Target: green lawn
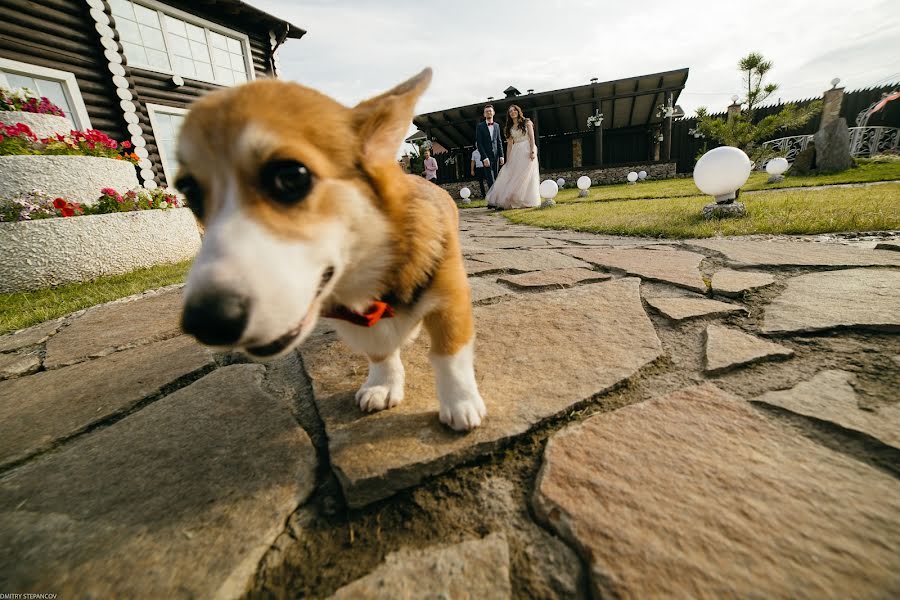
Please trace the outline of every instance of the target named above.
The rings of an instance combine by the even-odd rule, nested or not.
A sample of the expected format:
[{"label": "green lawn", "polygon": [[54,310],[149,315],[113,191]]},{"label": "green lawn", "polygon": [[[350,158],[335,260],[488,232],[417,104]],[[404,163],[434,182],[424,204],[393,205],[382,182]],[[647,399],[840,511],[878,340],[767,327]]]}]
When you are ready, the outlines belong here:
[{"label": "green lawn", "polygon": [[64,285],[37,291],[6,294],[0,294],[0,335],[65,315],[94,305],[184,281],[192,261],[186,261],[180,263],[153,267],[122,275],[103,277],[90,282]]},{"label": "green lawn", "polygon": [[900,182],[865,188],[840,188],[816,190],[796,190],[742,195],[741,200],[746,206],[748,214],[745,218],[705,221],[701,215],[701,208],[713,200],[708,196],[675,197],[644,201],[612,200],[588,203],[578,202],[562,203],[551,209],[531,209],[507,211],[501,213],[512,222],[548,228],[566,228],[597,233],[668,238],[710,237],[720,235],[777,234],[809,234],[846,231],[875,231],[900,229]]}]

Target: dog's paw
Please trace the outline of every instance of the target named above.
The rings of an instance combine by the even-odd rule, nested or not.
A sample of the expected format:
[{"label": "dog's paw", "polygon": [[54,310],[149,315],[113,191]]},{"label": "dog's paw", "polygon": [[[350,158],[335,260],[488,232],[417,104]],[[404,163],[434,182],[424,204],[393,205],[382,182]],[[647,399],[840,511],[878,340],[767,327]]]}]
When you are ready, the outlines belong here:
[{"label": "dog's paw", "polygon": [[480,426],[487,413],[482,397],[476,392],[467,394],[463,397],[441,402],[439,414],[440,421],[457,431],[468,431]]},{"label": "dog's paw", "polygon": [[356,392],[356,402],[360,409],[367,412],[374,412],[397,406],[402,402],[404,394],[403,385],[401,382],[400,385],[365,385]]}]

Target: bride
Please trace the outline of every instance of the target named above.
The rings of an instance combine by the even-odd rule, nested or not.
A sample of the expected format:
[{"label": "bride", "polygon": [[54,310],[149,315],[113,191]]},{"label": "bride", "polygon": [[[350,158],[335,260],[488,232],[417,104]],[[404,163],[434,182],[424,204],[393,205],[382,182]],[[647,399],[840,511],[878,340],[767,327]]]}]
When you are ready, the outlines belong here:
[{"label": "bride", "polygon": [[495,182],[488,192],[487,203],[500,209],[523,208],[537,207],[540,203],[539,184],[539,168],[532,120],[525,118],[520,106],[511,105],[508,110],[508,116],[505,127],[505,134],[507,141],[506,161]]}]

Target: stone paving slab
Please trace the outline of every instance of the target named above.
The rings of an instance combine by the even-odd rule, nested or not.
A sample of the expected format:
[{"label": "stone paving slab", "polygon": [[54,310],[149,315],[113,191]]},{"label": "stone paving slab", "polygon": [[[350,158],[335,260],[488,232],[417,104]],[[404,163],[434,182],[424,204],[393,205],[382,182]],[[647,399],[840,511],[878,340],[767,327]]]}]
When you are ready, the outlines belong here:
[{"label": "stone paving slab", "polygon": [[33,353],[16,354],[10,353],[0,354],[0,380],[27,375],[37,371],[40,367],[41,363],[39,355]]},{"label": "stone paving slab", "polygon": [[498,249],[513,249],[531,247],[546,247],[551,243],[543,238],[536,237],[533,232],[530,236],[502,237],[478,237],[474,239],[474,244],[483,248]]},{"label": "stone paving slab", "polygon": [[36,345],[45,341],[61,327],[63,323],[63,319],[55,319],[6,335],[0,336],[0,352],[6,352],[18,350],[27,347]]},{"label": "stone paving slab", "polygon": [[472,276],[490,273],[500,272],[504,270],[492,264],[474,260],[468,258],[464,258],[464,267],[465,265],[467,275]]},{"label": "stone paving slab", "polygon": [[406,372],[406,394],[402,405],[373,415],[361,412],[354,402],[354,393],[366,378],[367,368],[364,358],[352,355],[342,342],[326,336],[308,340],[300,350],[312,381],[315,400],[327,432],[331,462],[350,506],[357,507],[382,498],[490,450],[547,419],[617,385],[663,354],[660,342],[641,304],[638,279],[628,278],[559,291],[526,296],[503,303],[476,308],[476,376],[489,413],[481,427],[467,434],[456,433],[439,423],[433,375],[428,361],[426,334],[402,353]]},{"label": "stone paving slab", "polygon": [[53,369],[80,361],[90,357],[101,356],[117,349],[174,336],[180,333],[181,289],[179,289],[126,302],[113,303],[92,309],[77,318],[47,342],[45,361],[45,368]]},{"label": "stone paving slab", "polygon": [[565,250],[566,254],[598,266],[622,270],[631,275],[635,275],[646,279],[668,283],[703,293],[708,289],[699,270],[701,261],[706,257],[697,253],[667,248],[654,249],[636,248],[605,249]]},{"label": "stone paving slab", "polygon": [[509,575],[509,551],[505,537],[500,534],[492,534],[482,539],[463,542],[455,545],[414,550],[405,549],[387,555],[383,564],[370,574],[341,588],[330,599],[335,600],[389,600],[423,598],[444,599],[494,599],[501,600],[511,598],[512,593]]},{"label": "stone paving slab", "polygon": [[706,329],[705,336],[705,372],[710,375],[719,374],[743,366],[767,360],[788,358],[794,355],[794,351],[782,345],[757,338],[738,330],[714,324],[709,324]]},{"label": "stone paving slab", "polygon": [[773,276],[767,273],[747,271],[739,271],[728,269],[721,269],[713,274],[711,280],[711,288],[714,293],[727,296],[738,297],[749,291],[767,286],[772,284],[776,281]]},{"label": "stone paving slab", "polygon": [[305,433],[297,426],[286,403],[263,392],[260,383],[264,369],[261,365],[237,365],[223,368],[110,426],[73,441],[60,451],[31,462],[0,479],[0,567],[5,589],[38,593],[52,592],[63,598],[235,598],[244,593],[262,557],[290,514],[310,494],[315,482],[315,450]]},{"label": "stone paving slab", "polygon": [[491,279],[485,278],[469,278],[472,296],[472,302],[477,302],[507,297],[515,295],[515,292],[497,283]]},{"label": "stone paving slab", "polygon": [[893,331],[900,330],[900,271],[885,269],[848,269],[844,270],[807,274],[788,279],[786,289],[764,309],[762,332],[775,334],[786,333],[814,332],[836,328],[863,328]]},{"label": "stone paving slab", "polygon": [[523,272],[564,268],[591,268],[587,263],[554,250],[533,249],[525,250],[499,250],[472,255],[470,258],[493,265],[495,268]]},{"label": "stone paving slab", "polygon": [[678,321],[692,318],[730,314],[738,312],[748,312],[744,306],[706,299],[679,297],[670,298],[662,297],[646,298],[647,303],[669,319]]},{"label": "stone paving slab", "polygon": [[9,464],[52,446],[54,442],[77,432],[114,414],[126,411],[175,380],[212,364],[211,354],[191,338],[180,336],[169,340],[116,353],[87,363],[39,373],[26,377],[0,382],[0,465]]},{"label": "stone paving slab", "polygon": [[884,250],[895,251],[900,252],[900,243],[892,242],[879,242],[873,247],[877,250]]},{"label": "stone paving slab", "polygon": [[547,444],[534,498],[535,512],[562,536],[577,546],[590,568],[594,598],[772,598],[795,599],[895,597],[900,584],[900,481],[883,471],[818,444],[709,383],[597,415],[554,435]]},{"label": "stone paving slab", "polygon": [[780,240],[700,239],[702,240],[685,240],[685,244],[709,249],[724,254],[731,262],[742,265],[790,266],[829,266],[836,267],[859,266],[900,266],[900,255],[861,247],[850,246],[843,244]]},{"label": "stone paving slab", "polygon": [[857,394],[852,386],[853,374],[842,370],[826,370],[815,375],[811,380],[803,382],[788,390],[768,392],[758,397],[756,401],[788,410],[794,413],[833,423],[841,427],[863,433],[895,448],[900,449],[900,403],[882,406],[874,409],[864,409],[860,407]]},{"label": "stone paving slab", "polygon": [[519,289],[536,289],[552,287],[571,287],[580,283],[593,283],[605,281],[611,278],[610,274],[598,272],[583,268],[570,268],[568,269],[554,269],[532,272],[516,275],[507,275],[500,277],[498,281],[509,284]]}]

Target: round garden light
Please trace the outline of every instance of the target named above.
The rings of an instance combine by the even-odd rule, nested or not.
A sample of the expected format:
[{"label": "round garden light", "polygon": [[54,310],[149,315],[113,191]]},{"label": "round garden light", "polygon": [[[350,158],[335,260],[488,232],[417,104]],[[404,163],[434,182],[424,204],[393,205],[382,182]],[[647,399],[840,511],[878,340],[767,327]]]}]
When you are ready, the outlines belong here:
[{"label": "round garden light", "polygon": [[638,172],[638,176],[639,180],[643,181],[644,180],[647,178],[647,172],[643,170],[642,170]]},{"label": "round garden light", "polygon": [[540,208],[546,208],[555,205],[553,198],[558,194],[559,188],[558,183],[549,179],[542,182],[539,187],[539,193],[544,200]]},{"label": "round garden light", "polygon": [[563,187],[565,183],[565,179],[563,178],[558,178],[556,181],[558,187],[561,188]]},{"label": "round garden light", "polygon": [[586,197],[588,194],[588,189],[591,185],[591,178],[585,175],[578,178],[576,184],[579,189],[579,197]]},{"label": "round garden light", "polygon": [[782,175],[790,166],[787,160],[782,157],[777,157],[768,161],[766,165],[766,172],[771,175],[775,176]]},{"label": "round garden light", "polygon": [[747,181],[753,165],[747,155],[740,149],[728,146],[722,146],[709,151],[701,157],[695,166],[693,176],[695,184],[702,192],[714,196],[717,204],[729,204],[735,200],[737,190]]},{"label": "round garden light", "polygon": [[627,179],[629,183],[633,183],[637,181],[638,177],[638,173],[633,171],[628,173],[627,178]]},{"label": "round garden light", "polygon": [[468,187],[464,187],[460,189],[459,194],[461,198],[462,198],[464,202],[469,202],[469,198],[471,195],[471,191]]}]

